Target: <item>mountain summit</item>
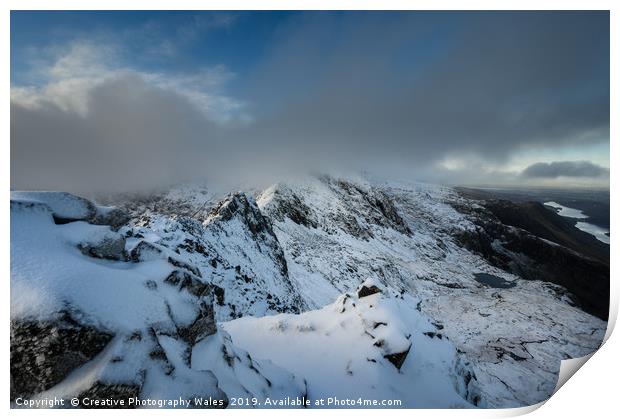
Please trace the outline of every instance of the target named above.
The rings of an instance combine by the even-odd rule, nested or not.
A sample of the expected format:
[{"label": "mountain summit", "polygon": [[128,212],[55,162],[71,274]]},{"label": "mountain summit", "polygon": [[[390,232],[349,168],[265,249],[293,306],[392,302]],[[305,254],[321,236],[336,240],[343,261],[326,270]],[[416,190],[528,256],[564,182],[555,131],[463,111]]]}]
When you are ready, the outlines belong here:
[{"label": "mountain summit", "polygon": [[572,233],[551,210],[539,217],[546,226],[562,225],[562,240],[555,241],[516,204],[475,201],[451,188],[417,183],[387,182],[321,176],[278,183],[266,189],[219,194],[189,184],[150,197],[120,197],[108,208],[76,196],[58,192],[13,192],[11,198],[11,398],[118,398],[131,407],[147,407],[150,400],[188,399],[194,407],[235,407],[239,397],[252,399],[251,407],[271,407],[266,400],[364,399],[399,399],[401,404],[387,407],[512,407],[529,405],[548,399],[555,388],[561,360],[587,355],[598,348],[605,334],[609,293],[609,261],[571,245]]}]

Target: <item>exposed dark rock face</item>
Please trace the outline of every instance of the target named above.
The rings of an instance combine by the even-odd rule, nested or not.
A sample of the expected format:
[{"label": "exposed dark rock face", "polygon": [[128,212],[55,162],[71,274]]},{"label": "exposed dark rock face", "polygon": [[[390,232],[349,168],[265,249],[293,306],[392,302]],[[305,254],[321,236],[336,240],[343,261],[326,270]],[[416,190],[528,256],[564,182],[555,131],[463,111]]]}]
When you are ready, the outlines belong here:
[{"label": "exposed dark rock face", "polygon": [[406,235],[412,235],[410,228],[400,215],[392,198],[378,188],[363,187],[354,183],[328,176],[322,176],[317,178],[336,195],[339,204],[346,206],[346,211],[342,211],[337,205],[333,210],[327,211],[323,214],[318,214],[305,203],[303,198],[285,185],[278,186],[272,193],[271,201],[268,211],[270,217],[276,221],[282,222],[286,217],[297,224],[310,228],[320,228],[331,233],[335,226],[350,235],[365,240],[371,240],[374,236],[372,225],[392,229]]},{"label": "exposed dark rock face", "polygon": [[113,336],[110,332],[76,322],[69,312],[59,313],[57,320],[51,321],[11,320],[11,341],[10,345],[11,357],[10,363],[11,373],[11,400],[20,397],[27,397],[50,388],[62,381],[70,372],[94,358],[110,342]]},{"label": "exposed dark rock face", "polygon": [[274,201],[278,204],[272,211],[270,215],[277,221],[284,221],[285,218],[288,218],[295,223],[310,228],[317,228],[318,225],[311,210],[294,192],[288,192],[285,197],[278,189],[274,193]]},{"label": "exposed dark rock face", "polygon": [[376,294],[381,292],[381,290],[375,285],[365,286],[367,285],[362,285],[360,289],[358,291],[358,297],[361,298]]},{"label": "exposed dark rock face", "polygon": [[206,222],[208,225],[231,221],[235,217],[246,226],[256,242],[267,246],[273,254],[275,261],[278,265],[282,275],[288,278],[288,266],[284,254],[274,233],[271,221],[263,215],[253,199],[249,199],[244,193],[240,192],[230,195],[216,206],[211,212],[208,217]]},{"label": "exposed dark rock face", "polygon": [[217,285],[211,284],[216,304],[220,305],[220,306],[224,304],[225,300],[225,290]]},{"label": "exposed dark rock face", "polygon": [[[209,257],[209,253],[203,244],[194,240],[190,239],[185,239],[182,243],[178,245],[176,250],[182,249],[190,253],[198,253],[206,257]],[[216,261],[213,258],[212,261]]]},{"label": "exposed dark rock face", "polygon": [[[412,233],[409,227],[400,215],[392,198],[382,191],[375,188],[371,188],[365,189],[353,183],[342,180],[337,180],[330,177],[323,177],[322,179],[333,190],[343,195],[343,201],[351,203],[351,208],[359,219],[363,220],[367,223],[393,229],[405,235],[411,235]],[[352,233],[356,232],[354,227]]]},{"label": "exposed dark rock face", "polygon": [[264,217],[254,202],[249,200],[247,196],[242,192],[238,192],[230,195],[218,204],[209,214],[209,218],[224,221],[229,221],[238,214],[254,235],[262,235],[266,234],[273,235],[273,230],[271,224],[268,219]]},{"label": "exposed dark rock face", "polygon": [[515,263],[513,269],[526,279],[539,279],[565,287],[571,294],[573,301],[585,311],[607,321],[609,310],[609,265],[586,257],[562,247],[550,245],[534,236],[528,235],[524,237],[512,237],[506,244],[506,248],[515,253],[521,253],[529,258],[529,263]]},{"label": "exposed dark rock face", "polygon": [[[464,213],[476,226],[475,231],[459,231],[455,233],[458,242],[467,249],[479,254],[495,266],[530,280],[541,280],[562,286],[568,291],[573,302],[583,310],[607,321],[609,310],[609,263],[604,261],[604,255],[597,253],[599,257],[590,257],[593,248],[587,247],[586,254],[574,250],[582,238],[577,229],[571,226],[573,230],[554,228],[554,226],[565,227],[562,218],[543,207],[544,219],[537,221],[537,217],[529,217],[527,209],[521,204],[514,204],[508,201],[482,202],[483,207],[453,205],[456,209]],[[537,234],[555,238],[562,243],[556,244],[540,237]],[[537,213],[542,209],[537,205],[527,205]]]},{"label": "exposed dark rock face", "polygon": [[[392,228],[404,234],[408,235],[413,234],[398,212],[393,201],[388,195],[381,191],[377,190],[373,190],[374,194],[374,197],[367,197],[369,203],[383,215],[384,219],[388,220],[388,225]],[[380,226],[380,218],[376,221]]]},{"label": "exposed dark rock face", "polygon": [[400,369],[404,363],[411,348],[411,344],[407,349],[407,350],[402,352],[384,355],[384,358],[391,362],[399,371]]},{"label": "exposed dark rock face", "polygon": [[344,214],[336,213],[331,215],[332,220],[338,225],[338,227],[348,234],[354,237],[362,239],[367,241],[375,237],[371,229],[365,228],[361,226],[357,218]]}]

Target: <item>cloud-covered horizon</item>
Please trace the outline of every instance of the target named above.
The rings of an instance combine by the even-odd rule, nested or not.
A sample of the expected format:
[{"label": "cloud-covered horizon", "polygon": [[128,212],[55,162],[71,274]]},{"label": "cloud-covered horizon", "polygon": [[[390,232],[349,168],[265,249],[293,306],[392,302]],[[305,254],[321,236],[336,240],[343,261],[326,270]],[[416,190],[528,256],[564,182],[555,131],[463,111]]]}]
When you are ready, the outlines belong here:
[{"label": "cloud-covered horizon", "polygon": [[560,162],[553,162],[547,163],[541,162],[530,165],[524,169],[521,175],[527,178],[549,178],[553,179],[561,177],[586,178],[592,178],[609,177],[609,169],[588,161],[564,161]]},{"label": "cloud-covered horizon", "polygon": [[[309,170],[394,170],[413,178],[448,183],[531,184],[537,180],[564,182],[563,177],[587,178],[595,185],[605,184],[609,155],[599,150],[609,143],[609,21],[607,12],[412,13],[296,13],[265,23],[266,16],[198,14],[179,27],[152,39],[159,52],[144,52],[151,57],[165,57],[158,66],[132,60],[127,41],[139,45],[138,29],[159,27],[151,20],[120,38],[101,36],[73,39],[60,45],[37,44],[45,59],[23,60],[30,77],[11,84],[11,185],[19,189],[134,189],[154,187],[196,177],[272,176]],[[250,39],[237,40],[239,51],[220,51],[221,60],[181,66],[184,58],[194,60],[202,40],[219,33],[222,42],[259,21],[272,26],[259,45],[249,49]],[[553,157],[542,162],[535,155],[542,150]],[[242,58],[248,62],[236,66],[232,63]]]}]

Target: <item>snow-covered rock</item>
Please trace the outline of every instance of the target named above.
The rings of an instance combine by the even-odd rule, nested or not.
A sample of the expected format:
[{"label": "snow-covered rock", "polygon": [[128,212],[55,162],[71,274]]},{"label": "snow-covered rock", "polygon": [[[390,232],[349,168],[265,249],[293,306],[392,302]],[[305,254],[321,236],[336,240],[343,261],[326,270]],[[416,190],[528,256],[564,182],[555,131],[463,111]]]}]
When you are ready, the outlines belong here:
[{"label": "snow-covered rock", "polygon": [[[606,323],[576,307],[564,288],[529,275],[526,280],[513,272],[492,264],[481,255],[464,247],[459,237],[479,231],[475,221],[462,208],[475,212],[480,208],[477,202],[464,198],[451,188],[417,183],[337,180],[321,177],[275,185],[259,195],[257,201],[261,210],[274,220],[274,231],[285,253],[292,282],[310,308],[318,309],[370,277],[379,278],[386,287],[418,298],[420,310],[442,327],[441,336],[448,336],[469,363],[480,387],[477,396],[489,406],[513,407],[533,404],[548,398],[555,387],[561,359],[585,356],[597,349],[605,333]],[[377,190],[388,197],[411,234],[389,222],[372,223],[373,205],[358,195],[357,190]],[[491,274],[516,285],[509,289],[494,289],[476,282],[476,273]],[[301,223],[287,216],[290,211],[281,210],[302,201],[305,214],[309,214],[311,222]],[[341,220],[354,220],[367,233],[361,234]],[[509,255],[516,263],[521,256],[517,251]],[[588,283],[585,275],[580,282]]]},{"label": "snow-covered rock", "polygon": [[[125,243],[126,245],[125,237],[121,234],[110,231],[106,228],[103,228],[92,236],[81,239],[77,245],[78,248],[86,255],[98,258],[116,260],[125,260],[127,256],[126,257]],[[67,226],[79,226],[77,222]]]},{"label": "snow-covered rock", "polygon": [[72,371],[88,362],[104,349],[114,336],[107,331],[83,324],[74,318],[69,311],[58,312],[55,317],[44,320],[17,319],[11,320],[11,398],[28,397],[54,386],[66,378]]},{"label": "snow-covered rock", "polygon": [[[262,214],[252,197],[241,192],[226,196],[209,209],[202,208],[202,213],[208,214],[200,220],[183,216],[171,217],[150,210],[144,211],[134,208],[139,215],[137,225],[120,230],[126,234],[132,260],[159,257],[160,253],[168,256],[173,264],[177,261],[193,267],[193,276],[208,278],[208,282],[218,287],[221,303],[216,306],[216,316],[218,320],[226,320],[245,315],[261,315],[285,312],[299,312],[307,307],[290,280],[286,258],[272,227],[271,221]],[[173,201],[167,201],[166,211],[172,210]],[[181,206],[186,209],[187,201],[183,200]]]},{"label": "snow-covered rock", "polygon": [[[607,323],[586,312],[574,294],[548,274],[514,269],[528,264],[518,240],[506,244],[502,238],[521,238],[535,249],[556,246],[569,263],[577,252],[495,221],[480,226],[484,208],[447,187],[413,183],[345,179],[323,176],[279,183],[268,188],[227,194],[187,185],[151,196],[117,198],[118,209],[96,205],[85,199],[62,193],[11,192],[11,315],[14,355],[26,345],[31,345],[15,365],[35,375],[20,375],[12,366],[13,393],[35,397],[111,396],[128,400],[195,398],[222,401],[209,407],[221,407],[236,397],[266,399],[335,397],[402,400],[403,407],[512,407],[532,404],[547,399],[555,387],[561,359],[583,356],[599,348]],[[68,351],[68,368],[48,369],[61,356],[52,348],[68,345],[83,334],[82,344]],[[511,286],[500,289],[478,282],[480,274],[490,275]],[[468,236],[481,249],[462,242]]]},{"label": "snow-covered rock", "polygon": [[358,288],[357,292],[357,296],[360,298],[366,297],[374,294],[382,292],[379,283],[373,278],[369,278],[361,284]]},{"label": "snow-covered rock", "polygon": [[58,220],[69,221],[86,220],[94,218],[97,212],[96,206],[88,200],[65,192],[56,192],[38,191],[29,192],[11,191],[11,202],[32,203],[36,203],[43,204],[49,207],[54,217]]},{"label": "snow-covered rock", "polygon": [[[203,279],[199,270],[164,245],[158,253],[151,251],[146,259],[144,250],[135,260],[108,260],[99,253],[107,239],[120,237],[108,227],[77,221],[57,223],[50,205],[41,202],[17,200],[11,203],[11,361],[12,397],[27,397],[31,399],[85,397],[104,399],[112,396],[127,403],[134,399],[133,407],[149,407],[149,401],[182,399],[192,401],[192,407],[226,407],[229,397],[219,385],[219,373],[228,388],[251,388],[258,395],[271,394],[272,389],[260,366],[264,365],[268,378],[274,374],[283,381],[278,393],[296,397],[304,394],[303,382],[267,362],[251,361],[248,354],[235,348],[223,332],[218,332],[213,306],[222,300],[221,289]],[[209,340],[217,343],[198,367],[192,365],[192,350],[198,343]],[[217,364],[217,374],[208,367]],[[242,365],[248,370],[241,374]]]},{"label": "snow-covered rock", "polygon": [[130,220],[129,214],[119,208],[96,205],[87,199],[65,192],[35,191],[11,191],[11,202],[15,204],[38,204],[47,206],[51,212],[57,225],[77,221],[85,221],[94,224],[111,226],[115,230],[119,228]]},{"label": "snow-covered rock", "polygon": [[[438,330],[428,318],[415,309],[418,301],[410,296],[386,291],[359,298],[352,294],[341,295],[336,302],[321,309],[297,315],[287,314],[260,318],[246,317],[224,323],[223,327],[230,333],[234,343],[261,358],[270,360],[299,376],[306,377],[309,400],[336,398],[342,400],[400,400],[405,407],[472,407],[463,389],[465,377],[457,369],[459,355],[448,338],[431,336]],[[466,388],[473,389],[476,385],[470,380]],[[472,390],[470,400],[479,401]]]}]

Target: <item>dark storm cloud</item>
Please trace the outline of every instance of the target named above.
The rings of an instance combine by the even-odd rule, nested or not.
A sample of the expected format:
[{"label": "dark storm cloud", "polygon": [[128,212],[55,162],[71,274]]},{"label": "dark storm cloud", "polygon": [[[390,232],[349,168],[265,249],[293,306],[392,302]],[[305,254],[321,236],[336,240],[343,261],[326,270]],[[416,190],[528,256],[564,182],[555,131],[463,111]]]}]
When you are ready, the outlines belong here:
[{"label": "dark storm cloud", "polygon": [[[400,168],[431,177],[438,163],[449,156],[490,163],[496,170],[516,152],[536,148],[557,149],[609,143],[609,12],[385,13],[302,13],[279,23],[271,38],[266,39],[258,62],[242,72],[216,107],[223,114],[239,100],[248,116],[233,123],[215,122],[210,106],[200,108],[191,98],[192,90],[141,75],[105,70],[114,77],[100,77],[95,70],[88,84],[61,97],[85,97],[85,113],[57,105],[58,91],[76,87],[72,80],[52,80],[39,94],[36,107],[28,105],[28,93],[11,101],[11,180],[13,188],[45,188],[68,189],[74,184],[87,188],[115,185],[125,188],[154,186],[197,175],[233,175],[240,172],[255,174],[285,171],[380,167]],[[65,58],[52,68],[53,75],[83,73],[91,63],[87,55],[75,71],[65,71],[74,61]],[[460,176],[452,182],[467,181]]]},{"label": "dark storm cloud", "polygon": [[149,85],[137,74],[121,74],[88,89],[88,112],[82,115],[51,102],[44,102],[31,107],[11,102],[11,169],[12,187],[19,189],[55,189],[85,192],[141,189],[161,186],[197,175],[203,167],[213,166],[218,162],[206,150],[218,154],[218,145],[208,142],[215,125],[184,97],[178,94]]},{"label": "dark storm cloud", "polygon": [[533,164],[524,169],[521,175],[528,178],[547,178],[570,177],[609,177],[609,169],[600,166],[588,161],[561,161],[563,162],[539,163]]},{"label": "dark storm cloud", "polygon": [[274,105],[268,109],[256,109],[257,122],[252,131],[268,141],[300,143],[304,154],[317,148],[327,148],[347,161],[352,157],[383,156],[390,160],[397,158],[417,163],[435,161],[448,154],[476,153],[484,158],[501,161],[515,150],[530,146],[554,147],[607,142],[609,133],[609,30],[607,13],[541,13],[483,13],[442,14],[424,13],[383,16],[380,20],[364,13],[337,18],[332,15],[305,15],[281,29],[281,42],[275,46],[265,64],[253,103]]}]

